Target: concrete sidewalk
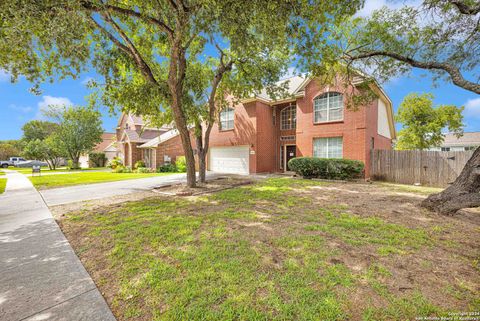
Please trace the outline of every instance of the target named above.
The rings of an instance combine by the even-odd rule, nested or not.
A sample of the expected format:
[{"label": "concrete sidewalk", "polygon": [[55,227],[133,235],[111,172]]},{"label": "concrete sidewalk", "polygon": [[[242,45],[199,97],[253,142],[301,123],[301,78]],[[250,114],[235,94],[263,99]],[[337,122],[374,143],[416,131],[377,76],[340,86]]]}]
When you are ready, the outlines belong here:
[{"label": "concrete sidewalk", "polygon": [[[186,181],[186,174],[182,173],[163,176],[157,176],[153,177],[110,182],[71,186],[60,188],[47,189],[40,192],[48,206],[52,206],[77,202],[89,200],[106,198],[119,195],[123,195],[141,191],[148,191],[153,189],[153,188],[170,184],[174,184]],[[208,172],[207,175],[207,180],[222,175],[220,174]]]},{"label": "concrete sidewalk", "polygon": [[39,193],[34,188],[28,179],[22,174],[11,171],[6,171],[8,180],[5,194],[0,195],[0,320],[10,321],[33,320],[116,320],[90,277],[59,228]]}]

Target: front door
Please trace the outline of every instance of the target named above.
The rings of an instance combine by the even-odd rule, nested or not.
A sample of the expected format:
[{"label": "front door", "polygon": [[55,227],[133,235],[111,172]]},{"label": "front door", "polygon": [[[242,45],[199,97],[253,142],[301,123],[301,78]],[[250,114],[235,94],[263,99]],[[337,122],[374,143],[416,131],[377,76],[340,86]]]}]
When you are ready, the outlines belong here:
[{"label": "front door", "polygon": [[289,160],[296,157],[296,146],[294,145],[289,145],[287,146],[286,147],[286,167],[289,172],[290,169],[288,165]]}]

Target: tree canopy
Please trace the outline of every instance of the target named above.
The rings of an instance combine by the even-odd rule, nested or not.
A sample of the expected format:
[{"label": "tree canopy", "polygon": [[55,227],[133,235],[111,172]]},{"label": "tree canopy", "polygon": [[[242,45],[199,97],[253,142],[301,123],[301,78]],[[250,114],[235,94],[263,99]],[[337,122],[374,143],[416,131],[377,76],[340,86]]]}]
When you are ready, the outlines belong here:
[{"label": "tree canopy", "polygon": [[101,117],[101,113],[91,108],[75,107],[64,107],[60,108],[52,108],[46,114],[57,122],[59,128],[49,138],[53,140],[51,145],[49,144],[48,137],[44,145],[56,148],[71,159],[73,163],[73,168],[79,168],[79,159],[81,155],[89,153],[96,145],[102,141],[101,137],[103,132]]},{"label": "tree canopy", "polygon": [[193,151],[191,146],[189,125],[195,125],[197,141],[201,132],[205,132],[204,146],[208,149],[208,129],[198,128],[197,124],[209,123],[218,113],[213,103],[223,99],[226,92],[240,98],[266,87],[272,95],[275,91],[273,85],[286,70],[293,53],[304,47],[328,48],[329,39],[325,36],[332,25],[338,25],[357,10],[364,1],[310,1],[306,0],[280,1],[257,0],[247,2],[228,0],[175,0],[143,1],[128,0],[120,2],[92,0],[75,1],[71,0],[41,1],[26,4],[21,0],[0,3],[0,67],[10,71],[14,78],[22,74],[35,84],[33,91],[38,92],[40,82],[78,76],[84,70],[92,66],[104,79],[90,83],[96,94],[93,98],[112,108],[119,107],[124,110],[150,117],[157,123],[173,121],[180,132],[187,162],[187,174],[189,185],[194,184],[195,175]]},{"label": "tree canopy", "polygon": [[58,130],[59,126],[57,123],[39,120],[33,120],[26,123],[22,126],[23,134],[22,140],[25,145],[23,149],[23,155],[28,158],[40,160],[44,160],[47,162],[50,169],[55,169],[60,161],[60,157],[65,156],[65,154],[60,147],[60,143],[57,137],[54,133]]},{"label": "tree canopy", "polygon": [[58,125],[52,122],[39,120],[33,120],[26,123],[22,126],[23,135],[22,139],[27,142],[34,140],[44,140],[53,133],[57,129]]},{"label": "tree canopy", "polygon": [[413,1],[406,1],[404,6],[398,9],[389,9],[385,7],[373,13],[371,17],[353,19],[350,23],[342,25],[336,32],[336,44],[334,57],[341,57],[340,61],[347,66],[367,72],[372,76],[381,81],[387,80],[393,77],[408,74],[414,67],[430,71],[434,76],[434,81],[441,79],[451,82],[457,86],[480,95],[479,71],[480,53],[480,6],[477,0],[423,0],[420,5]]},{"label": "tree canopy", "polygon": [[434,147],[438,147],[443,143],[444,137],[443,131],[446,130],[457,135],[459,138],[463,133],[463,118],[462,114],[463,108],[452,105],[447,105],[433,106],[433,94],[421,94],[411,93],[405,97],[400,105],[395,119],[404,126],[398,133],[398,140],[396,146],[397,149],[415,149],[422,150]]}]

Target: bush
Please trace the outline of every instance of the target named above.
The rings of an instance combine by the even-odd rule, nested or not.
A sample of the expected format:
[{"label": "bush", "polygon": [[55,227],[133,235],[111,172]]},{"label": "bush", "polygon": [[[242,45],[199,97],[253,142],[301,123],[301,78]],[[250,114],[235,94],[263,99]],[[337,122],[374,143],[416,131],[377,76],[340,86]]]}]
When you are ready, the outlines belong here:
[{"label": "bush", "polygon": [[363,162],[354,160],[342,159],[331,159],[312,157],[300,157],[291,159],[288,163],[289,168],[305,178],[341,179],[352,179],[360,177],[363,172],[364,166]]},{"label": "bush", "polygon": [[114,171],[117,167],[122,166],[123,166],[123,164],[122,160],[118,157],[115,157],[109,162],[108,167],[112,168]]},{"label": "bush", "polygon": [[112,172],[115,173],[132,173],[132,171],[131,167],[127,166],[119,165],[114,168]]},{"label": "bush", "polygon": [[106,153],[98,152],[92,152],[88,154],[89,158],[89,167],[103,167],[105,166],[108,159],[107,158],[105,154]]},{"label": "bush", "polygon": [[150,173],[154,172],[154,170],[150,168],[142,167],[138,167],[135,171],[135,173]]},{"label": "bush", "polygon": [[73,162],[70,158],[67,162],[67,167],[69,170],[73,169]]},{"label": "bush", "polygon": [[186,160],[185,156],[180,156],[178,157],[177,158],[175,164],[178,172],[186,172]]},{"label": "bush", "polygon": [[175,164],[166,164],[157,168],[157,172],[178,172],[178,170]]},{"label": "bush", "polygon": [[134,164],[134,168],[146,168],[146,165],[144,161],[143,160],[139,160]]}]

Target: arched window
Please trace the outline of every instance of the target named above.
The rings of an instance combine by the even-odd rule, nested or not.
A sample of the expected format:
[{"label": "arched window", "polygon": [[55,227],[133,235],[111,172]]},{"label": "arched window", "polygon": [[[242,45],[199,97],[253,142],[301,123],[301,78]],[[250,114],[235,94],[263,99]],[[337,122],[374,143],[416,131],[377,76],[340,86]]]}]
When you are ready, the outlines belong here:
[{"label": "arched window", "polygon": [[223,130],[229,130],[234,128],[234,109],[232,108],[227,108],[220,112],[220,129]]},{"label": "arched window", "polygon": [[343,108],[344,110],[343,101],[343,95],[337,92],[329,92],[319,96],[314,99],[314,122],[317,123],[323,122],[343,120]]},{"label": "arched window", "polygon": [[285,130],[294,129],[296,128],[296,106],[292,105],[281,110],[281,130]]}]

